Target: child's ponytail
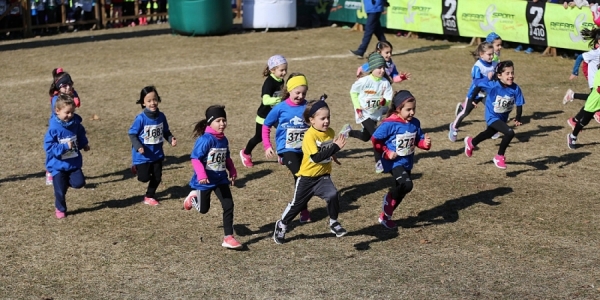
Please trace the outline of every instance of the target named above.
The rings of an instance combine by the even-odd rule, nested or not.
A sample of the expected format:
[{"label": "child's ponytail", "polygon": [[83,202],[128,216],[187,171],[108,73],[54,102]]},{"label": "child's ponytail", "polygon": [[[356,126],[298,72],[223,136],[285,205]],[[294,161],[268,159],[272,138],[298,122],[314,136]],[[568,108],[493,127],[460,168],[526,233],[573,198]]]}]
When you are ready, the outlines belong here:
[{"label": "child's ponytail", "polygon": [[271,73],[271,72],[268,66],[266,66],[262,73],[264,77],[268,77]]},{"label": "child's ponytail", "polygon": [[595,45],[600,42],[600,27],[595,27],[591,29],[590,28],[586,28],[582,29],[580,33],[584,39],[585,40],[589,40],[589,44],[588,44],[591,49],[595,49]]},{"label": "child's ponytail", "polygon": [[196,138],[204,134],[205,130],[207,126],[207,120],[205,119],[203,119],[201,120],[195,124],[193,132],[193,137]]}]

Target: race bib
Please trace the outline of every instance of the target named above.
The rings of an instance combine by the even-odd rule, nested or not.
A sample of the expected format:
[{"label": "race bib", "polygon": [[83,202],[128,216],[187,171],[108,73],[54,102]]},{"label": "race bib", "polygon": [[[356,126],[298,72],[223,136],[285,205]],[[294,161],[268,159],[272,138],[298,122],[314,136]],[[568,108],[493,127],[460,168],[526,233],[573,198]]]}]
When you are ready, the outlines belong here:
[{"label": "race bib", "polygon": [[159,144],[163,142],[164,141],[163,136],[163,123],[161,123],[157,125],[148,125],[144,126],[143,143],[148,145]]},{"label": "race bib", "polygon": [[217,172],[221,171],[225,171],[226,169],[226,160],[227,148],[211,148],[207,157],[206,169]]},{"label": "race bib", "polygon": [[[317,141],[316,141],[318,152],[320,152],[328,148],[333,146],[333,140],[329,140],[325,142]],[[332,158],[330,157],[326,159],[325,159],[318,163],[322,164],[326,164],[331,162],[332,160]]]},{"label": "race bib", "polygon": [[363,111],[367,111],[368,113],[373,114],[379,109],[380,105],[379,105],[381,98],[379,97],[371,97],[364,99],[362,102],[362,109]]},{"label": "race bib", "polygon": [[304,136],[304,134],[307,129],[301,128],[288,128],[286,131],[286,141],[285,148],[301,149],[302,147],[302,143]]},{"label": "race bib", "polygon": [[77,140],[77,136],[61,139],[59,141],[60,144],[68,144],[68,142],[72,142],[72,149],[69,150],[65,153],[61,155],[61,159],[64,160],[77,157],[79,156],[78,151]]},{"label": "race bib", "polygon": [[407,156],[413,154],[414,152],[415,144],[414,146],[415,141],[416,133],[413,133],[407,132],[403,134],[397,134],[395,144],[396,148],[396,152],[398,156]]},{"label": "race bib", "polygon": [[512,111],[515,103],[515,99],[512,97],[505,96],[507,97],[496,96],[496,98],[494,102],[493,101],[494,108],[494,112],[497,113],[506,113]]}]

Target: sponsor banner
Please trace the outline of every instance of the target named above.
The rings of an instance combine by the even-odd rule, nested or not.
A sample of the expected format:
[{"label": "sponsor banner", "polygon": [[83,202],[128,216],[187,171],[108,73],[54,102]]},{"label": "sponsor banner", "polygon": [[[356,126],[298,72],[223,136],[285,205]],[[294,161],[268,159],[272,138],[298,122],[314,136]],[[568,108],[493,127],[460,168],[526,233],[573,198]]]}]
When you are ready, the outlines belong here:
[{"label": "sponsor banner", "polygon": [[387,10],[388,12],[387,27],[393,29],[399,29],[416,32],[423,32],[439,34],[443,34],[441,14],[442,14],[442,9],[441,0],[437,0],[433,1],[429,0],[388,0],[390,5]]},{"label": "sponsor banner", "polygon": [[[459,34],[457,18],[457,10],[458,0],[442,0],[442,11],[441,18],[443,29],[443,35],[454,35],[458,36]],[[466,1],[462,0],[460,1]]]},{"label": "sponsor banner", "polygon": [[562,6],[558,5],[547,4],[545,7],[544,22],[547,38],[548,46],[560,48],[572,49],[585,51],[589,50],[588,43],[581,38],[580,31],[584,28],[590,28],[594,26],[591,12],[587,6],[581,9],[575,8],[570,8],[565,10]]},{"label": "sponsor banner", "polygon": [[528,32],[529,44],[538,45],[546,47],[548,45],[547,38],[547,33],[544,20],[545,8],[545,3],[537,2],[529,2],[528,0],[525,13],[528,25]]},{"label": "sponsor banner", "polygon": [[527,19],[524,13],[528,2],[524,1],[516,0],[495,1],[491,0],[479,0],[477,1],[461,1],[458,5],[458,26],[461,36],[470,37],[485,37],[491,32],[495,32],[501,36],[503,40],[524,43],[529,43]]}]

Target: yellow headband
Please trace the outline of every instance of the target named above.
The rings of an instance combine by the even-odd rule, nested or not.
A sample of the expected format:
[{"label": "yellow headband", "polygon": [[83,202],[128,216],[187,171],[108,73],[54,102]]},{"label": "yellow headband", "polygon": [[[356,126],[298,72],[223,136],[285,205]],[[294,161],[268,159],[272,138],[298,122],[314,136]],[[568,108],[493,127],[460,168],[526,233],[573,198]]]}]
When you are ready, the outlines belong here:
[{"label": "yellow headband", "polygon": [[305,76],[299,75],[300,76],[295,76],[288,80],[287,83],[287,88],[288,92],[291,91],[297,87],[302,86],[307,86],[307,81]]}]

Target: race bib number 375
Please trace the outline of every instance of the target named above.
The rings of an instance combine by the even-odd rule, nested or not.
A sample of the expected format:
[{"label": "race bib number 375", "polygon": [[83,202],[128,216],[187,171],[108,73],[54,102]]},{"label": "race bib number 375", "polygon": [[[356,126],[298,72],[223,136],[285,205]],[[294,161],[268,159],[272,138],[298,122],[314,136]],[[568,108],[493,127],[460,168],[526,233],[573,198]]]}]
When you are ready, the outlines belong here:
[{"label": "race bib number 375", "polygon": [[286,131],[286,141],[285,148],[291,148],[298,149],[302,148],[302,143],[306,129],[302,128],[288,128]]}]

